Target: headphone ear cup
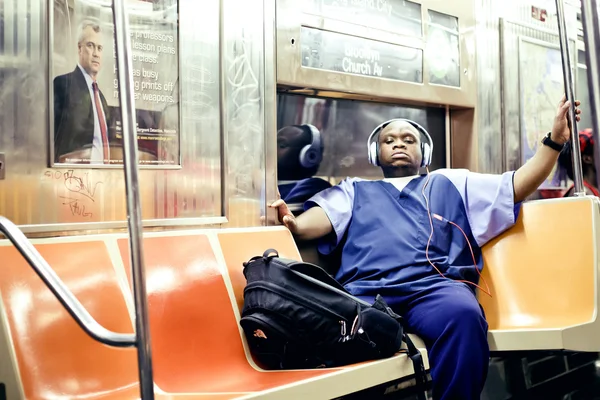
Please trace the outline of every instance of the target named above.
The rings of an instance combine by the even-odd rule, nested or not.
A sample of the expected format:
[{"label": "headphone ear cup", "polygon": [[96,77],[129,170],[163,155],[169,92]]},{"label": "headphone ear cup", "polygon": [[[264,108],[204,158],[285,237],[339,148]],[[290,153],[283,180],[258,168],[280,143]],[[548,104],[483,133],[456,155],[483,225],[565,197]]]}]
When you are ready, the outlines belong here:
[{"label": "headphone ear cup", "polygon": [[299,155],[299,162],[303,168],[311,168],[318,167],[322,160],[322,150],[321,138],[320,133],[317,128],[310,124],[302,125],[302,129],[308,128],[311,134],[311,143],[303,147]]},{"label": "headphone ear cup", "polygon": [[317,150],[310,145],[305,145],[302,149],[299,156],[300,164],[305,168],[312,168],[320,163],[320,158]]},{"label": "headphone ear cup", "polygon": [[422,148],[422,167],[429,166],[431,162],[430,158],[431,156],[431,148],[428,143],[423,143]]},{"label": "headphone ear cup", "polygon": [[373,141],[370,145],[369,150],[369,161],[372,165],[377,166],[379,165],[378,160],[378,154],[377,143]]}]

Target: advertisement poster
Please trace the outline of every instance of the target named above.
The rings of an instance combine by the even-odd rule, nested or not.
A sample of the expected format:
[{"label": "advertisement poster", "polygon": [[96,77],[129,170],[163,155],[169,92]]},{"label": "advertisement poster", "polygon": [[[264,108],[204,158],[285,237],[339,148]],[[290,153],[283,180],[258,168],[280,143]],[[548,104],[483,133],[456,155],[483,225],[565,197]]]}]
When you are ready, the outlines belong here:
[{"label": "advertisement poster", "polygon": [[[119,87],[114,29],[111,2],[66,0],[53,2],[53,21],[51,34],[53,44],[50,62],[51,95],[50,100],[50,136],[52,165],[84,164],[96,167],[123,164],[123,135],[120,116]],[[129,0],[127,4],[130,24],[130,36],[133,66],[132,72],[133,76],[139,158],[139,166],[176,166],[180,165],[179,102],[178,6],[177,0]]]},{"label": "advertisement poster", "polygon": [[[562,63],[560,49],[556,46],[543,42],[539,42],[532,39],[522,38],[519,44],[519,77],[521,113],[520,117],[522,160],[523,164],[533,157],[541,143],[542,138],[548,133],[548,123],[554,119],[558,102],[564,94],[564,80],[562,72]],[[550,189],[565,188],[568,177],[565,170],[556,163],[550,175],[542,185],[540,189]]]}]

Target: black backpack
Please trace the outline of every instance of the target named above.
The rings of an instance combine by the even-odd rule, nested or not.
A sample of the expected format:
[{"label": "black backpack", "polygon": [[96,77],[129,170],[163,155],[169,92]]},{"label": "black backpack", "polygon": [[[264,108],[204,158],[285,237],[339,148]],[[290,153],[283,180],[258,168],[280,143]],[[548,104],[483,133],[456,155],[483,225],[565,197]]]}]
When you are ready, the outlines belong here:
[{"label": "black backpack", "polygon": [[373,305],[354,297],[321,268],[313,264],[280,258],[276,250],[269,249],[261,256],[254,257],[244,264],[244,272],[247,282],[244,292],[244,305],[240,322],[251,350],[259,364],[266,369],[297,369],[335,367],[365,361],[390,357],[400,351],[402,341],[407,343],[409,357],[413,362],[417,384],[424,384],[426,379],[421,355],[403,329],[401,317],[394,313],[379,294]]}]

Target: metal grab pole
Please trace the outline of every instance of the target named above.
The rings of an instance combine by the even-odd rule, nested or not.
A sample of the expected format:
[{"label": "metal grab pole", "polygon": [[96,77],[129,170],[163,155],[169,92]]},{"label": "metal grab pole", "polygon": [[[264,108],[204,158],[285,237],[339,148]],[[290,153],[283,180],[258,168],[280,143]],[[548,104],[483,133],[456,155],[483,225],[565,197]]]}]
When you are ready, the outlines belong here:
[{"label": "metal grab pole", "polygon": [[131,264],[136,318],[135,324],[141,399],[154,400],[153,379],[147,300],[143,262],[142,226],[138,174],[138,154],[135,116],[135,107],[133,93],[132,66],[129,25],[125,0],[113,0],[113,18],[115,31],[120,105],[124,147],[123,156],[126,191],[128,222],[130,241],[130,260]]},{"label": "metal grab pole", "polygon": [[583,178],[580,147],[575,110],[576,109],[575,102],[573,84],[573,79],[566,27],[564,5],[564,0],[556,0],[558,25],[560,46],[562,62],[565,91],[568,100],[572,102],[569,112],[569,116],[571,127],[571,139],[573,158],[574,192],[576,196],[581,196],[585,195],[583,183]]},{"label": "metal grab pole", "polygon": [[[589,108],[591,112],[594,143],[594,159],[596,171],[600,171],[600,146],[598,145],[600,132],[600,114],[598,110],[600,103],[600,61],[598,58],[600,55],[600,32],[598,10],[598,5],[596,0],[581,0],[581,7],[583,31],[583,35],[585,46],[589,94],[590,102]],[[600,187],[600,182],[596,181],[596,187]],[[596,178],[598,181],[598,174]]]},{"label": "metal grab pole", "polygon": [[109,346],[124,347],[128,347],[135,346],[136,342],[135,334],[126,334],[109,331],[95,320],[72,292],[68,288],[52,268],[17,226],[5,217],[0,216],[0,230],[8,239],[20,253],[27,262],[83,330],[91,337],[96,340]]}]

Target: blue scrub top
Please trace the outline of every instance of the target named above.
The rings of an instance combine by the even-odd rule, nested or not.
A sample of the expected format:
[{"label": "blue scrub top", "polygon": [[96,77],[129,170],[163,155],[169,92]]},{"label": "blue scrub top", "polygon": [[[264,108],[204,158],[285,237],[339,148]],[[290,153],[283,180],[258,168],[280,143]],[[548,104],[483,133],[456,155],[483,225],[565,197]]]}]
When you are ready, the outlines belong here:
[{"label": "blue scrub top", "polygon": [[[335,231],[320,242],[319,249],[323,254],[329,254],[343,241],[341,266],[335,278],[356,296],[395,296],[421,290],[444,279],[465,280],[477,283],[478,274],[473,263],[473,257],[463,234],[451,221],[460,226],[469,239],[479,270],[483,268],[481,246],[513,225],[517,219],[520,205],[514,203],[513,171],[498,175],[479,174],[457,169],[443,169],[431,173],[425,191],[432,217],[430,222],[423,193],[426,176],[417,176],[399,185],[394,180],[370,181],[356,178],[346,179],[336,186],[319,193],[305,203],[305,210],[315,206],[322,207],[330,220]],[[442,277],[427,261],[425,249],[431,232],[431,222],[435,228],[428,252],[429,258],[446,277]]]}]

